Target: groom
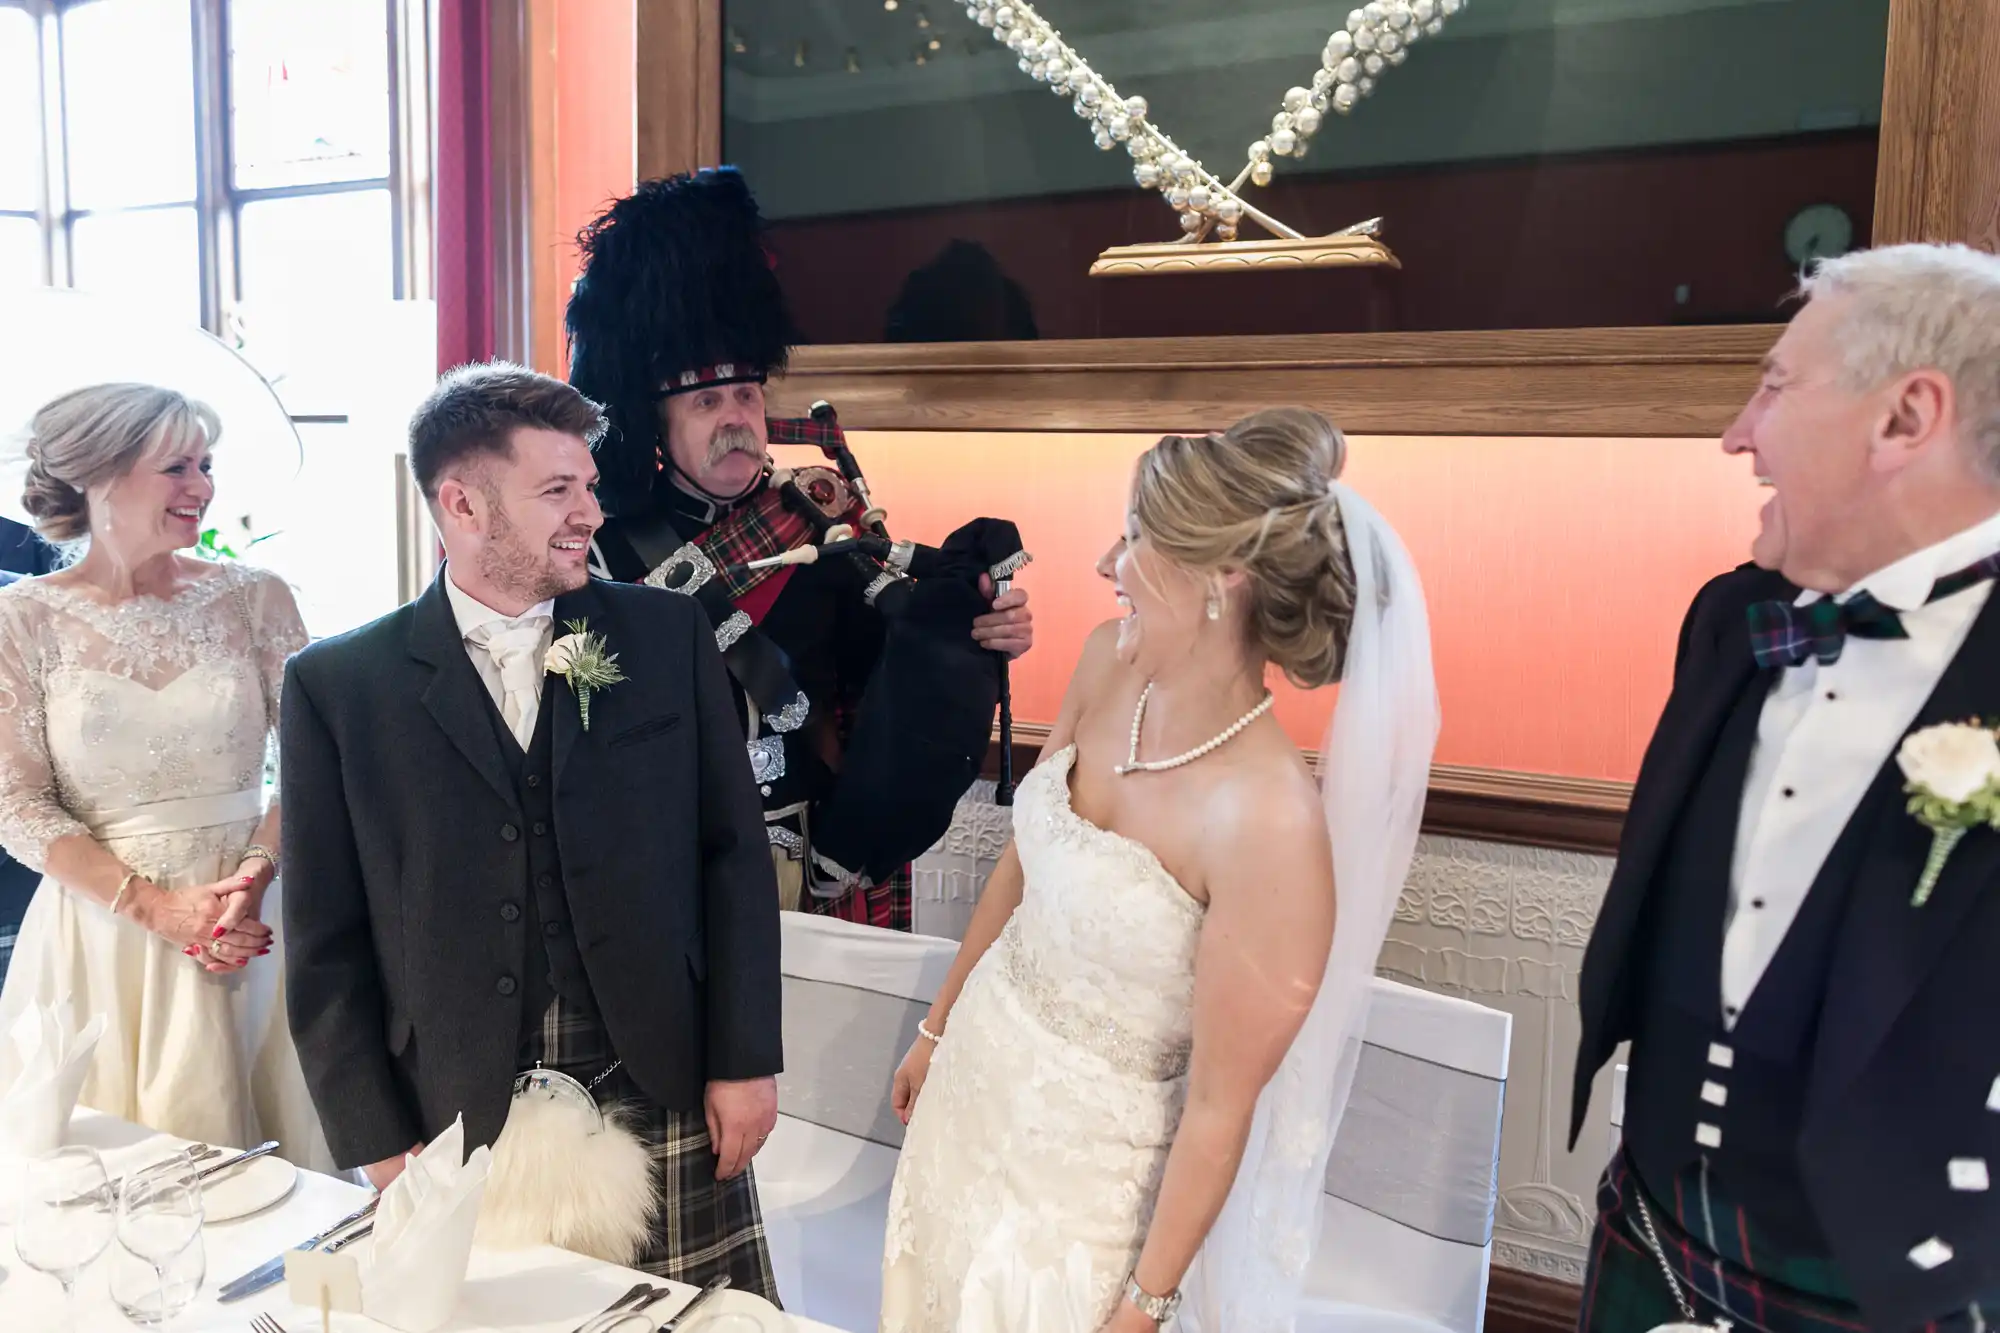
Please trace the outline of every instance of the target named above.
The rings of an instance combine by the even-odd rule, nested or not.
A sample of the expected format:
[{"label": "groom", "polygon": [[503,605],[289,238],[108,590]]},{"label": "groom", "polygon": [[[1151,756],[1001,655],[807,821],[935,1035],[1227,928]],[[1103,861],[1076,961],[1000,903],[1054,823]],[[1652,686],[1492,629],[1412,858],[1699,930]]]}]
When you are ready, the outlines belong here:
[{"label": "groom", "polygon": [[[2000,1201],[1991,1190],[2000,1136],[2000,830],[1975,827],[1954,850],[1927,900],[1916,902],[1933,835],[1909,810],[1897,752],[1912,733],[1972,719],[2000,720],[2000,258],[1959,247],[1901,246],[1826,261],[1805,284],[1809,299],[1766,360],[1762,385],[1722,440],[1772,488],[1750,565],[1712,581],[1695,599],[1682,631],[1673,689],[1639,774],[1616,869],[1583,965],[1572,1144],[1596,1073],[1622,1041],[1631,1041],[1623,1145],[1602,1183],[1580,1327],[1583,1333],[1636,1333],[1687,1317],[1762,1330],[1983,1330],[2000,1316]],[[1975,741],[1973,788],[1993,776],[1991,731]]]},{"label": "groom", "polygon": [[[515,1073],[543,1063],[590,1085],[600,1103],[632,1106],[658,1161],[665,1198],[639,1266],[696,1285],[727,1273],[736,1287],[776,1299],[749,1162],[774,1125],[780,1050],[778,900],[759,807],[723,662],[694,601],[650,588],[589,581],[584,562],[601,517],[590,445],[603,424],[598,409],[565,383],[510,365],[465,366],[446,375],[412,420],[408,457],[446,549],[446,568],[420,599],[361,629],[308,647],[289,664],[282,705],[287,1001],[299,1053],[335,1158],[385,1188],[414,1151],[464,1114],[468,1145],[494,1142],[507,1118]],[[544,667],[553,638],[578,629],[601,638],[623,679],[589,691],[587,726],[576,690]]]}]

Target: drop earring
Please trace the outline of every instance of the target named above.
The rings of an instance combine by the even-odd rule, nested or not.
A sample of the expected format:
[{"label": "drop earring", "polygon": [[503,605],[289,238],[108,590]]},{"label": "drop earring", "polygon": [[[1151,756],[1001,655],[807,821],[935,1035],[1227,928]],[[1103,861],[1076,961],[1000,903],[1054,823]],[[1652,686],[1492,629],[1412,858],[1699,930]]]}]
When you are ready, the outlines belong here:
[{"label": "drop earring", "polygon": [[1221,599],[1217,594],[1211,593],[1208,597],[1206,604],[1206,616],[1209,621],[1216,621],[1220,619],[1222,608]]}]

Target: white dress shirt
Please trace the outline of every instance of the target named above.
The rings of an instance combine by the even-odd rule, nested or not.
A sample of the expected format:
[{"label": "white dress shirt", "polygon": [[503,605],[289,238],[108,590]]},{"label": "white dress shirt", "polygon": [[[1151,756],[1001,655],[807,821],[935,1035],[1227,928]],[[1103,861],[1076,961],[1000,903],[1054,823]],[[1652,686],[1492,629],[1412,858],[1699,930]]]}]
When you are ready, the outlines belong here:
[{"label": "white dress shirt", "polygon": [[[1725,1025],[1731,1027],[1772,960],[1825,861],[1871,783],[1896,749],[1963,643],[1993,588],[1991,580],[1926,605],[1934,582],[2000,550],[2000,513],[1979,524],[1887,566],[1838,596],[1842,602],[1863,590],[1900,614],[1907,640],[1847,638],[1839,661],[1824,667],[1813,658],[1783,671],[1763,706],[1742,797],[1723,943],[1721,994]],[[1801,606],[1819,600],[1821,593],[1807,591],[1796,600]]]},{"label": "white dress shirt", "polygon": [[482,603],[458,587],[446,569],[445,590],[469,657],[522,749],[530,747],[537,719],[546,655],[553,640],[553,600],[542,601],[518,617],[508,617]]}]

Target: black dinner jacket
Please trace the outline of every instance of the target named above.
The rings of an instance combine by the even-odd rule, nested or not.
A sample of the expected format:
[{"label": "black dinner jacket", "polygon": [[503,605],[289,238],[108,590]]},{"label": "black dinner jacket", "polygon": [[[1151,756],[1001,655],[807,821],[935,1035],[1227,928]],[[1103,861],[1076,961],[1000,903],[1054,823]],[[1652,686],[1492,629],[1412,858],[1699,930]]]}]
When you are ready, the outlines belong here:
[{"label": "black dinner jacket", "polygon": [[[1859,806],[1854,877],[1837,933],[1811,1063],[1797,1154],[1801,1176],[1833,1255],[1872,1328],[1899,1332],[1960,1310],[2000,1289],[2000,1202],[1992,1192],[1953,1190],[1946,1169],[1950,1159],[1980,1158],[2000,1172],[2000,1044],[2000,831],[1977,829],[1960,843],[1926,907],[1909,905],[1930,845],[1930,833],[1905,811],[1901,774],[1890,755]],[[1581,976],[1582,1031],[1573,1089],[1571,1147],[1582,1127],[1594,1077],[1621,1042],[1633,1037],[1639,992],[1634,934],[1673,839],[1685,833],[1680,816],[1731,708],[1757,675],[1746,618],[1749,604],[1799,592],[1776,574],[1746,566],[1713,580],[1697,595],[1683,624],[1672,691],[1643,761],[1623,831],[1618,861],[1589,944]],[[2000,595],[1991,596],[1910,729],[1977,717],[2000,722]],[[1911,1262],[1909,1251],[1935,1236],[1951,1246],[1954,1258],[1928,1271]]]},{"label": "black dinner jacket", "polygon": [[[287,998],[295,1041],[334,1156],[347,1167],[383,1160],[435,1136],[463,1112],[470,1144],[493,1142],[505,1119],[521,1029],[526,938],[526,825],[483,684],[466,651],[440,576],[420,598],[372,624],[305,649],[288,666],[281,705]],[[579,618],[605,637],[626,680],[593,693],[588,732],[566,681],[545,679],[541,707],[551,710],[554,825],[575,934],[595,1002],[616,1051],[646,1096],[676,1110],[700,1107],[706,1081],[768,1076],[781,1070],[778,898],[759,806],[725,669],[698,605],[669,591],[594,581],[554,602],[555,634]]]}]

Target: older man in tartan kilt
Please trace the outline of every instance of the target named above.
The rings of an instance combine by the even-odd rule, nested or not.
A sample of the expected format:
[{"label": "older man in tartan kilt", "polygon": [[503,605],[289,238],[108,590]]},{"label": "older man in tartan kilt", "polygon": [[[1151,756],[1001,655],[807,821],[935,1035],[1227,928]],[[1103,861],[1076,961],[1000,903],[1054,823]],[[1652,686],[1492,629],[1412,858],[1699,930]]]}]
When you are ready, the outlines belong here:
[{"label": "older man in tartan kilt", "polygon": [[[2000,1153],[2000,823],[1979,814],[1945,856],[1909,794],[1929,790],[1934,810],[2000,808],[2000,599],[1991,595],[2000,566],[2000,258],[1957,247],[1911,245],[1823,262],[1803,284],[1808,300],[1767,359],[1763,384],[1722,441],[1772,489],[1749,565],[1711,581],[1695,599],[1682,629],[1671,694],[1638,776],[1615,871],[1583,965],[1572,1140],[1581,1126],[1594,1078],[1621,1042],[1631,1042],[1622,1146],[1603,1180],[1579,1327],[1583,1333],[1639,1333],[1665,1323],[1716,1322],[1763,1330],[1981,1330],[2000,1312],[2000,1215],[1989,1168]],[[1965,756],[1931,772],[1920,756],[1936,745]]]},{"label": "older man in tartan kilt", "polygon": [[890,633],[876,601],[897,571],[855,556],[754,571],[744,565],[812,543],[835,522],[860,529],[870,502],[846,469],[807,467],[787,475],[816,514],[786,503],[767,446],[816,444],[831,457],[845,448],[833,419],[771,419],[766,412],[764,381],[784,366],[795,334],[767,251],[756,206],[738,172],[725,168],[643,184],[584,231],[585,266],[568,309],[572,384],[605,407],[613,426],[598,451],[607,521],[593,544],[593,573],[612,580],[651,583],[695,596],[708,612],[742,698],[748,752],[758,780],[783,906],[907,932],[914,925],[908,859],[943,833],[953,804],[976,777],[978,754],[966,756],[943,784],[918,777],[938,760],[940,735],[971,736],[983,751],[993,715],[995,655],[1018,656],[1033,642],[1025,591],[981,588],[990,610],[972,619],[961,676],[928,680],[924,705],[868,711],[869,687],[902,640]]}]

